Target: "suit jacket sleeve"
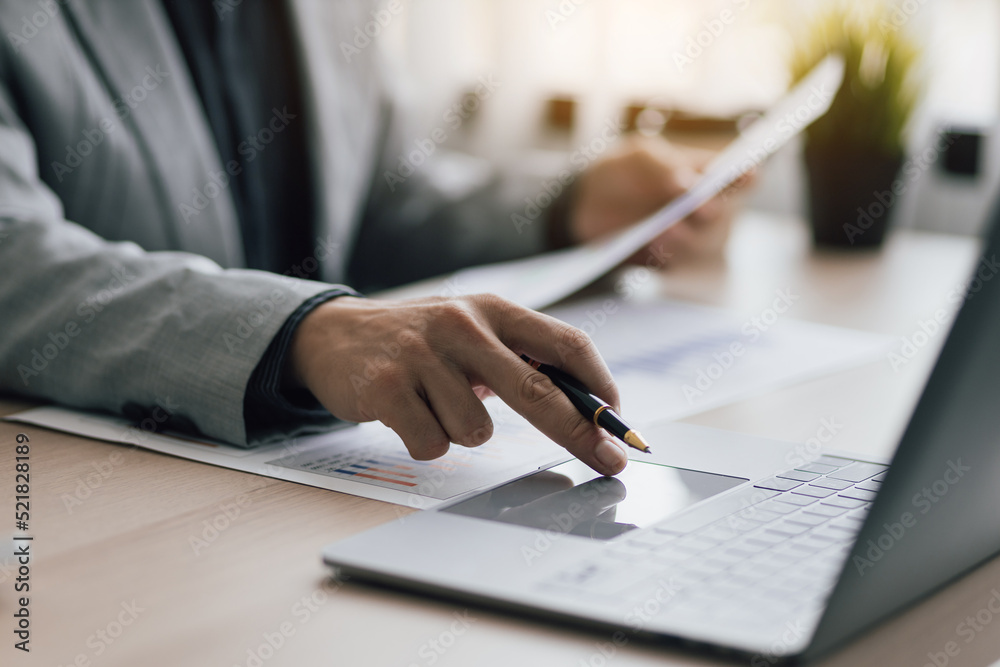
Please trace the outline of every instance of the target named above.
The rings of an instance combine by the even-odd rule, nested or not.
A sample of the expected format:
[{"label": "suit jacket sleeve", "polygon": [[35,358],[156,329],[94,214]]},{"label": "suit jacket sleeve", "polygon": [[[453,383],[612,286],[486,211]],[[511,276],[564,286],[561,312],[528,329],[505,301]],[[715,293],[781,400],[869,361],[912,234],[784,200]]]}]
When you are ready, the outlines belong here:
[{"label": "suit jacket sleeve", "polygon": [[34,141],[16,112],[11,93],[0,82],[0,268],[0,311],[3,320],[0,338],[0,386],[2,390],[77,407],[129,414],[161,408],[170,414],[171,425],[195,429],[207,436],[240,445],[249,445],[243,410],[247,381],[287,317],[312,296],[330,290],[332,285],[295,279],[259,271],[222,268],[202,256],[177,252],[146,252],[131,242],[109,242],[65,218],[58,197],[40,180]]}]

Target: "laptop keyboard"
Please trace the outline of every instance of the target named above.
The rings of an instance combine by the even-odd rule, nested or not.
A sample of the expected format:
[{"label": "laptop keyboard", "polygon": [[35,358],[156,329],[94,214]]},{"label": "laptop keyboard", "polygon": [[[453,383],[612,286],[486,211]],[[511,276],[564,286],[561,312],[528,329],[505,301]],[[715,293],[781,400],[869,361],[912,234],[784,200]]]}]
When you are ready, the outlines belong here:
[{"label": "laptop keyboard", "polygon": [[704,616],[717,621],[732,616],[753,625],[765,625],[793,618],[816,620],[884,478],[887,466],[828,456],[778,474],[757,484],[645,529],[631,531],[608,545],[601,557],[588,560],[547,580],[542,586],[639,609],[655,595],[658,611],[682,611],[685,617]]}]

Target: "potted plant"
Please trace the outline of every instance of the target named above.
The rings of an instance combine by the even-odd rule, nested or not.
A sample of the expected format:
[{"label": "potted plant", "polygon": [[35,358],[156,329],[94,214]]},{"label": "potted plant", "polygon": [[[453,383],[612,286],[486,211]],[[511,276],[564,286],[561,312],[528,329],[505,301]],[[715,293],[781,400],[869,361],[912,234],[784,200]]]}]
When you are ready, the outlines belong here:
[{"label": "potted plant", "polygon": [[842,3],[818,17],[799,44],[792,59],[792,80],[799,81],[828,53],[839,53],[845,60],[845,75],[828,112],[805,130],[805,160],[808,178],[810,218],[815,245],[854,248],[879,246],[883,241],[893,205],[907,186],[897,178],[904,159],[906,128],[921,90],[917,69],[919,50],[911,38],[890,19],[888,7],[880,3]]}]

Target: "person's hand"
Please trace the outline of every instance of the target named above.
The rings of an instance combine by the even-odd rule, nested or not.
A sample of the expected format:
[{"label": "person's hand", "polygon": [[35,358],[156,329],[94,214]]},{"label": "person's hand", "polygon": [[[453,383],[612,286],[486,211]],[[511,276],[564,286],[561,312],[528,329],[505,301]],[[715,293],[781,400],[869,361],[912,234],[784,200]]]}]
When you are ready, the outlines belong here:
[{"label": "person's hand", "polygon": [[[580,177],[577,194],[570,213],[569,238],[576,243],[585,243],[621,229],[647,217],[693,186],[714,153],[691,148],[679,148],[659,137],[627,139],[614,154],[595,164]],[[737,203],[736,192],[746,186],[751,179],[745,178],[663,233],[644,250],[632,257],[629,261],[657,268],[686,260],[720,254],[729,234]]]},{"label": "person's hand", "polygon": [[340,297],[319,306],[300,323],[292,339],[287,372],[292,382],[306,388],[336,417],[352,422],[381,421],[400,436],[413,458],[424,461],[445,455],[451,442],[471,448],[485,443],[493,434],[493,423],[480,398],[493,392],[541,431],[599,473],[610,475],[620,472],[628,462],[624,450],[604,431],[579,414],[562,391],[518,356],[523,354],[565,370],[618,410],[620,395],[610,373],[589,336],[569,325],[490,294],[465,297],[391,301]]}]

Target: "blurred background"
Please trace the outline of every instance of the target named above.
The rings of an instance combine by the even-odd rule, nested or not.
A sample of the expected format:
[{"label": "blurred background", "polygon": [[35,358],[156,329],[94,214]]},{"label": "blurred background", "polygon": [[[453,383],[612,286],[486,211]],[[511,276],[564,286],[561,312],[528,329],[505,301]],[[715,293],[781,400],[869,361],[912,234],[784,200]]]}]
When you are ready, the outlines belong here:
[{"label": "blurred background", "polygon": [[[598,150],[606,127],[666,136],[677,143],[714,147],[726,144],[746,120],[776,101],[791,83],[790,62],[797,32],[832,0],[401,0],[403,8],[376,38],[394,66],[405,72],[406,92],[414,111],[416,137],[440,127],[448,133],[447,147],[533,174],[548,175],[568,164],[583,146]],[[893,212],[893,226],[967,234],[977,232],[1000,177],[1000,142],[996,130],[1000,105],[1000,0],[902,0],[887,3],[894,19],[882,31],[905,32],[919,45],[924,90],[905,132],[906,154],[919,155],[945,132],[957,132],[961,140],[953,144],[955,154],[937,159],[906,191]],[[800,142],[787,146],[764,167],[749,205],[758,210],[805,216],[807,194]]]}]

